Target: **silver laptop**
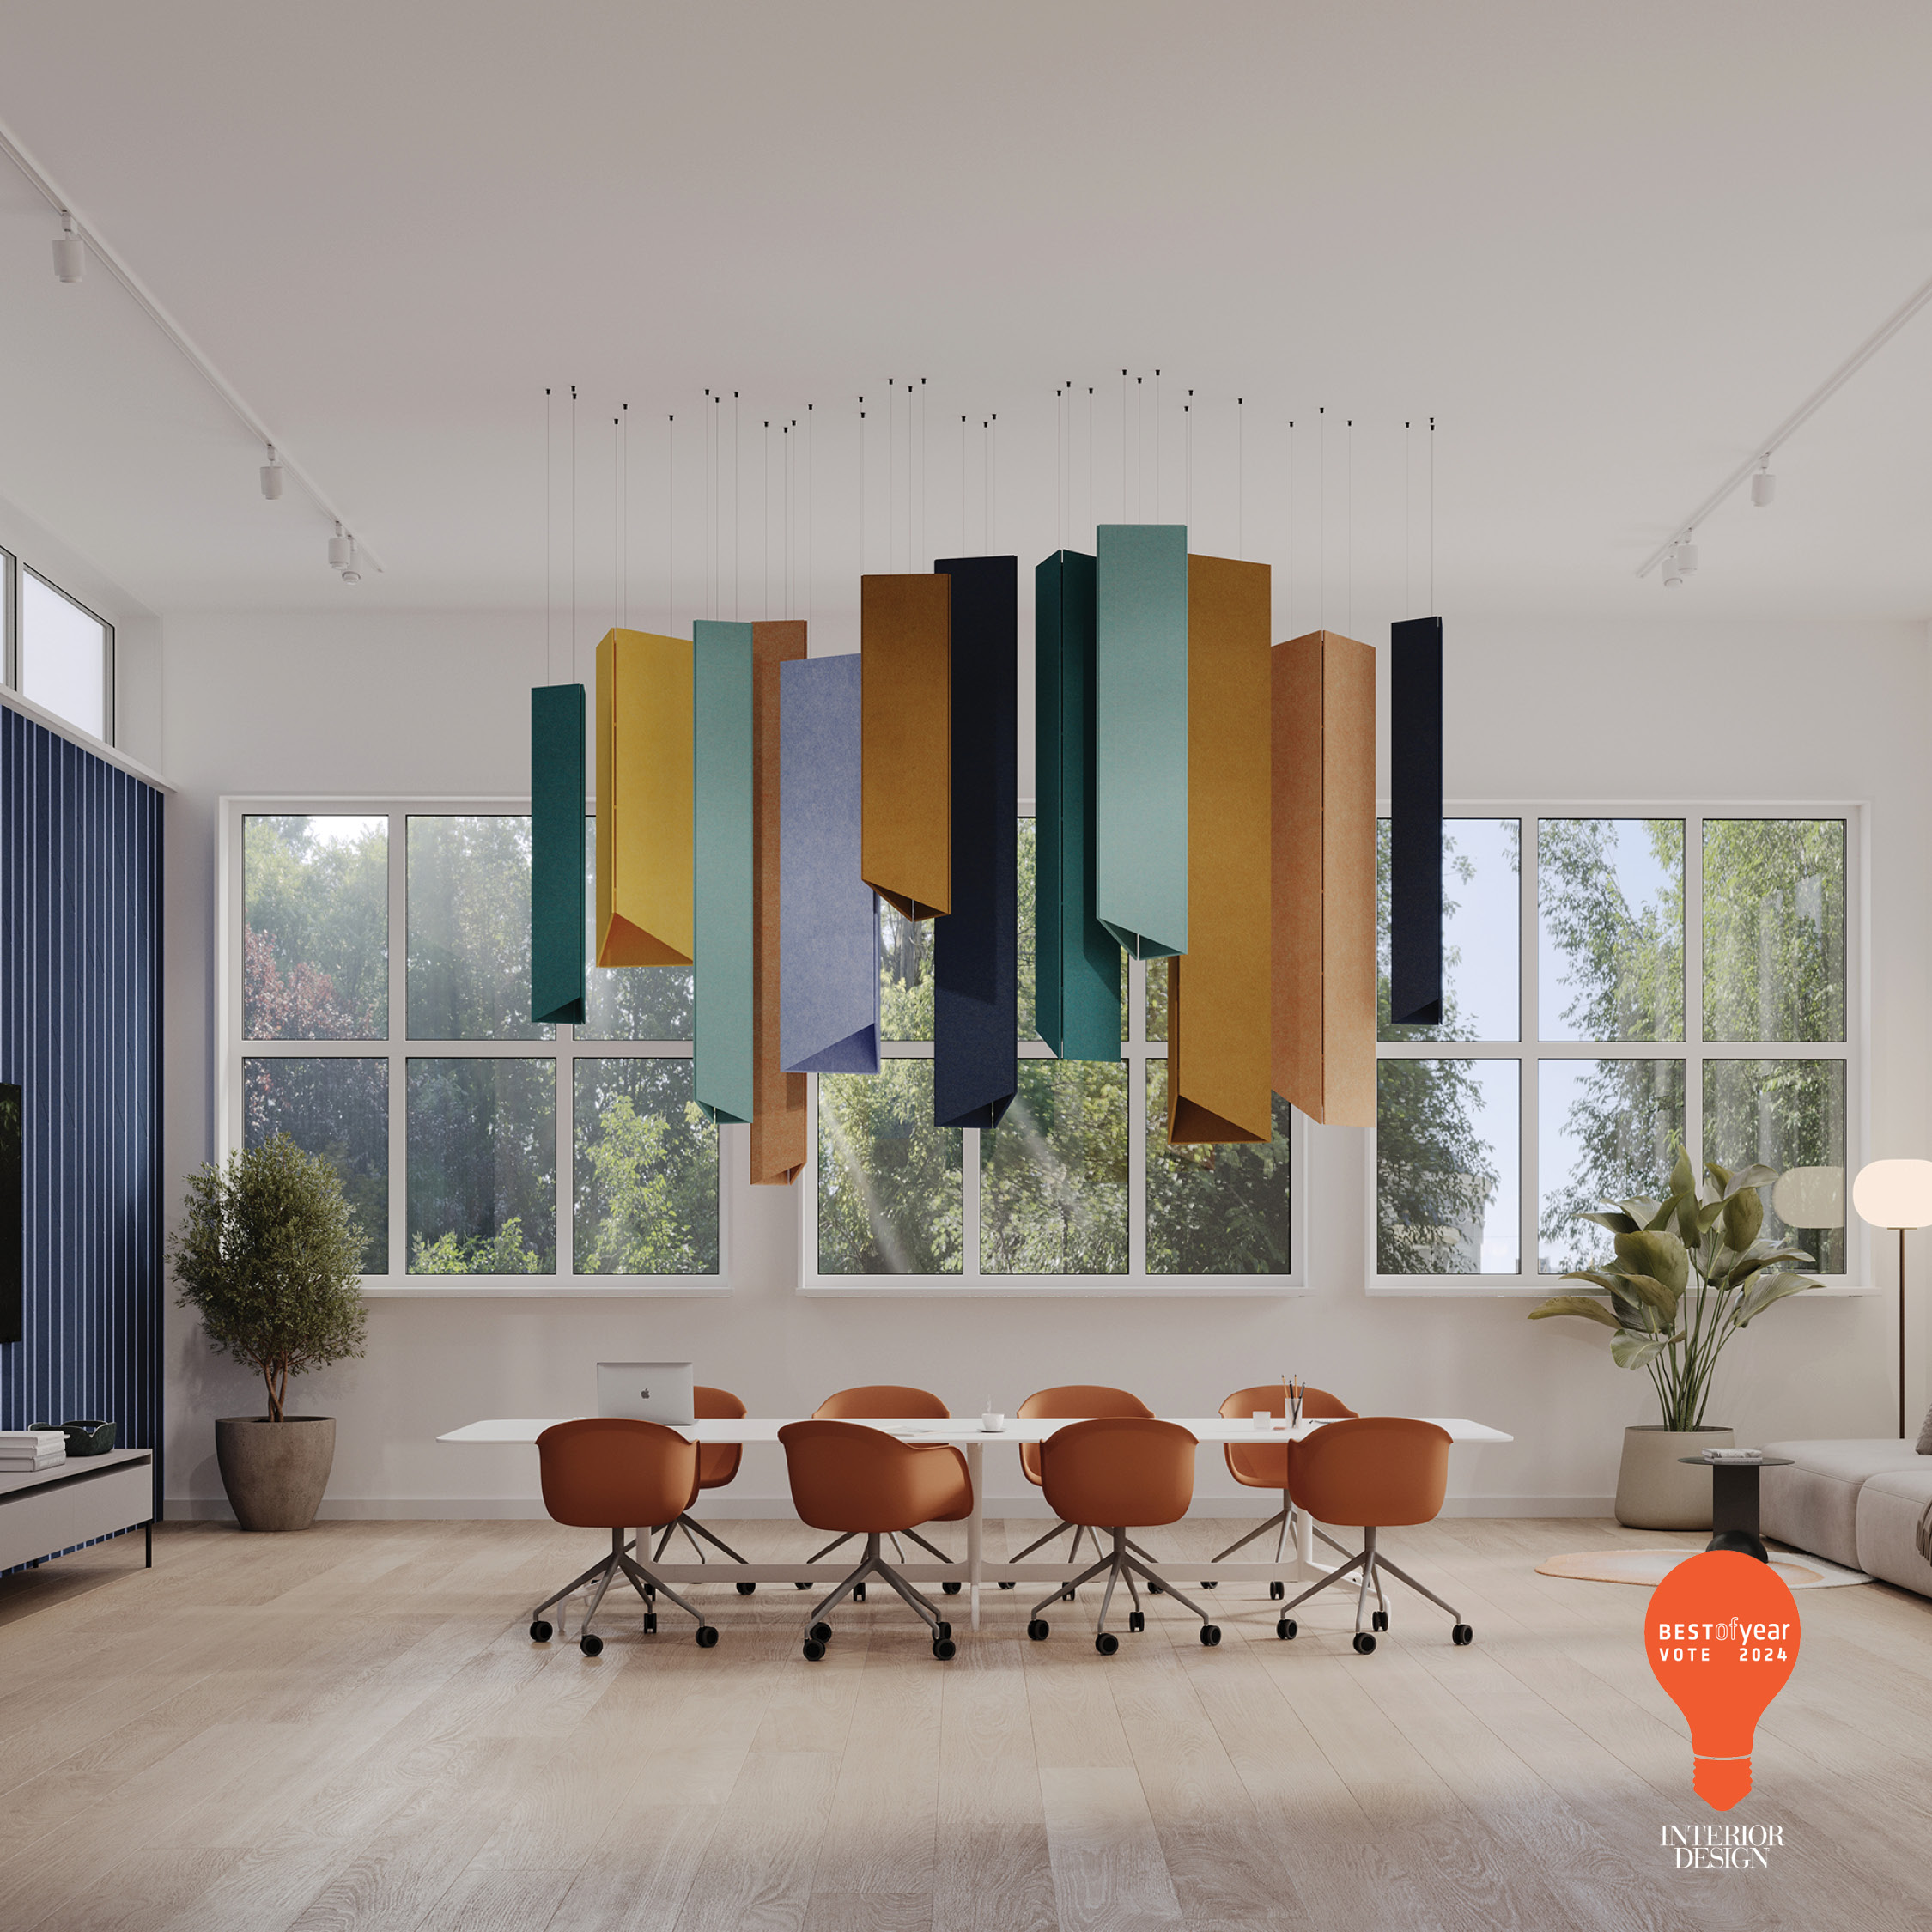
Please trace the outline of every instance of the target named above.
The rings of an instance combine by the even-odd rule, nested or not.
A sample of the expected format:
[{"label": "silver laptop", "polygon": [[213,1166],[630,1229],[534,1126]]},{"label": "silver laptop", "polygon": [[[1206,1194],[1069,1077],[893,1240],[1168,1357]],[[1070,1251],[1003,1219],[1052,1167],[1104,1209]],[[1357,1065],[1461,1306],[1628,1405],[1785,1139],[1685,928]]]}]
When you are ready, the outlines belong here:
[{"label": "silver laptop", "polygon": [[686,1362],[598,1363],[598,1412],[601,1416],[633,1418],[675,1427],[687,1426],[695,1421],[693,1363]]}]

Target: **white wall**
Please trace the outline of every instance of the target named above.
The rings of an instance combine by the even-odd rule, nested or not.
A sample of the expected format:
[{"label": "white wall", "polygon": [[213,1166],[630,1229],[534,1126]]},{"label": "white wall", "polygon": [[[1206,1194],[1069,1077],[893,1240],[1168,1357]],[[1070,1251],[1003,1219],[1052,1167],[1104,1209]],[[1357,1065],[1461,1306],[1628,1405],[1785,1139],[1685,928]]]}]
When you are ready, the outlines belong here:
[{"label": "white wall", "polygon": [[[1168,1413],[1212,1413],[1226,1390],[1293,1366],[1365,1411],[1471,1414],[1513,1432],[1513,1446],[1456,1449],[1450,1506],[1469,1512],[1607,1512],[1624,1425],[1656,1419],[1648,1381],[1612,1368],[1601,1342],[1576,1324],[1528,1323],[1523,1299],[1365,1297],[1362,1134],[1313,1127],[1305,1193],[1312,1293],[1295,1299],[803,1300],[793,1291],[795,1221],[787,1190],[732,1188],[738,1289],[728,1300],[376,1301],[368,1357],[301,1384],[300,1406],[340,1419],[329,1510],[373,1515],[538,1514],[533,1451],[438,1445],[436,1433],[483,1414],[568,1414],[586,1406],[598,1358],[686,1356],[761,1413],[805,1413],[832,1388],[889,1379],[935,1388],[957,1410],[1064,1380],[1127,1385]],[[1872,1156],[1929,1153],[1927,829],[1932,819],[1927,626],[1483,625],[1465,618],[1449,627],[1447,786],[1452,798],[1870,800]],[[527,686],[543,677],[542,618],[495,614],[415,617],[176,617],[164,625],[159,765],[181,789],[169,806],[166,1176],[171,1195],[212,1149],[215,801],[221,793],[519,793],[527,787]],[[1893,1267],[1884,1239],[1873,1255],[1878,1297],[1783,1304],[1733,1346],[1719,1375],[1713,1419],[1735,1424],[1741,1437],[1889,1434],[1893,1425]],[[258,1408],[259,1394],[173,1309],[167,1326],[167,1494],[177,1510],[219,1508],[210,1418]],[[750,1511],[785,1490],[777,1451],[755,1451],[721,1508]],[[1911,1398],[1916,1416],[1928,1400],[1923,1287],[1915,1296]],[[1016,1464],[996,1451],[988,1489],[994,1498],[1024,1494]],[[1201,1458],[1203,1499],[1236,1494],[1218,1461]],[[1932,1238],[1913,1236],[1913,1274],[1932,1273]]]}]

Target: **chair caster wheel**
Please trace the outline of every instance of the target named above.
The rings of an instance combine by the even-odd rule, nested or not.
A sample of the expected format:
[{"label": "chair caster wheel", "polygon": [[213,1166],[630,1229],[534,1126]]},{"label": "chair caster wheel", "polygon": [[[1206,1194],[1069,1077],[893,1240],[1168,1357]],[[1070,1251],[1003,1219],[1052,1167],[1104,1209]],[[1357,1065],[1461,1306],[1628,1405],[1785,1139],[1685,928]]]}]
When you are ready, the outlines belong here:
[{"label": "chair caster wheel", "polygon": [[826,1653],[826,1646],[821,1642],[809,1638],[803,1645],[803,1655],[806,1660],[815,1662],[823,1659]]},{"label": "chair caster wheel", "polygon": [[1376,1647],[1376,1637],[1367,1632],[1357,1632],[1352,1638],[1353,1648],[1359,1654],[1365,1655],[1371,1654]]},{"label": "chair caster wheel", "polygon": [[943,1640],[951,1638],[953,1632],[950,1621],[942,1619],[937,1625],[934,1633],[937,1638]]},{"label": "chair caster wheel", "polygon": [[1201,1580],[1200,1588],[1205,1590],[1210,1590],[1218,1587],[1218,1582],[1208,1580]]},{"label": "chair caster wheel", "polygon": [[1149,1592],[1152,1595],[1164,1594],[1165,1585],[1157,1580],[1150,1579],[1148,1584]]},{"label": "chair caster wheel", "polygon": [[646,1635],[656,1634],[658,1631],[658,1619],[656,1612],[647,1612],[643,1618],[643,1631]]},{"label": "chair caster wheel", "polygon": [[1282,1601],[1285,1597],[1285,1584],[1280,1579],[1271,1582],[1269,1588],[1269,1597],[1271,1601]]},{"label": "chair caster wheel", "polygon": [[1013,1581],[1002,1581],[997,1583],[997,1588],[1001,1590],[1011,1590],[1017,1588],[1017,1583]]},{"label": "chair caster wheel", "polygon": [[1472,1627],[1466,1624],[1458,1623],[1452,1628],[1452,1643],[1458,1646],[1465,1646],[1472,1643],[1473,1633]]},{"label": "chair caster wheel", "polygon": [[807,1581],[799,1581],[794,1583],[795,1589],[801,1592],[807,1591],[812,1587],[811,1583]]},{"label": "chair caster wheel", "polygon": [[1095,1648],[1102,1656],[1110,1656],[1117,1653],[1119,1647],[1119,1639],[1114,1633],[1102,1632],[1095,1638]]},{"label": "chair caster wheel", "polygon": [[708,1625],[700,1625],[696,1632],[695,1641],[699,1648],[708,1649],[716,1646],[719,1639],[718,1627]]},{"label": "chair caster wheel", "polygon": [[1070,1589],[1062,1591],[1060,1601],[1067,1602],[1072,1602],[1076,1601],[1077,1594],[1075,1590]]},{"label": "chair caster wheel", "polygon": [[866,1600],[866,1585],[862,1583],[854,1587],[852,1595],[852,1601],[858,1603],[863,1603]]},{"label": "chair caster wheel", "polygon": [[1388,1627],[1388,1613],[1379,1610],[1371,1614],[1371,1628],[1376,1632],[1385,1632]]},{"label": "chair caster wheel", "polygon": [[1143,1633],[1145,1628],[1144,1613],[1138,1611],[1129,1613],[1128,1620],[1128,1629],[1130,1633]]},{"label": "chair caster wheel", "polygon": [[737,1594],[748,1596],[755,1593],[756,1587],[756,1582],[742,1581],[736,1584]]},{"label": "chair caster wheel", "polygon": [[1031,1640],[1037,1642],[1044,1640],[1049,1634],[1050,1625],[1044,1619],[1035,1618],[1027,1625],[1027,1634]]},{"label": "chair caster wheel", "polygon": [[1200,1631],[1200,1641],[1203,1646],[1209,1648],[1218,1647],[1221,1640],[1222,1631],[1218,1625],[1208,1623],[1202,1625]]},{"label": "chair caster wheel", "polygon": [[593,1633],[586,1633],[580,1639],[579,1646],[583,1655],[588,1657],[595,1657],[600,1654],[604,1647],[603,1639]]},{"label": "chair caster wheel", "polygon": [[529,1627],[529,1637],[533,1643],[544,1643],[549,1641],[553,1634],[552,1625],[545,1619],[537,1619],[532,1621]]},{"label": "chair caster wheel", "polygon": [[813,1624],[808,1634],[811,1639],[823,1646],[829,1642],[833,1635],[831,1626],[822,1621]]},{"label": "chair caster wheel", "polygon": [[1275,1627],[1278,1638],[1285,1640],[1291,1640],[1297,1635],[1298,1623],[1293,1619],[1284,1617],[1279,1619]]},{"label": "chair caster wheel", "polygon": [[956,1595],[961,1593],[963,1585],[958,1581],[947,1581],[942,1583],[942,1593],[948,1595]]},{"label": "chair caster wheel", "polygon": [[937,1660],[944,1662],[951,1660],[957,1654],[957,1646],[951,1638],[943,1637],[934,1639],[932,1645],[933,1654]]}]

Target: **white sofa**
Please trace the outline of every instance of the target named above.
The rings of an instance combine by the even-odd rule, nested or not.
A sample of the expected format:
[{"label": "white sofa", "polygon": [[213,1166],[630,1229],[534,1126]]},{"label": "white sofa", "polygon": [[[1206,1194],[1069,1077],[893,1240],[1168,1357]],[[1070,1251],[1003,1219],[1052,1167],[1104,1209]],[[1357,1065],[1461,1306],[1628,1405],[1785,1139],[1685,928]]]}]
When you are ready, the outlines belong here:
[{"label": "white sofa", "polygon": [[1763,1469],[1760,1477],[1760,1528],[1769,1537],[1932,1597],[1932,1566],[1920,1549],[1920,1525],[1932,1503],[1932,1455],[1919,1454],[1911,1440],[1880,1438],[1775,1442],[1764,1444],[1766,1454],[1792,1458],[1792,1467]]}]

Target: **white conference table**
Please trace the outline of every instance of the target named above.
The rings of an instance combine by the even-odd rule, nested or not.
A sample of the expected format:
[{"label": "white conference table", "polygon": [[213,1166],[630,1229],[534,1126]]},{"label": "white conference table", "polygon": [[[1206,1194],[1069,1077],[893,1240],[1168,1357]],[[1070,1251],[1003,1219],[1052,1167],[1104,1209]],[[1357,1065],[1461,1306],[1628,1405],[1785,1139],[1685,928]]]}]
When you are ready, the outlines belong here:
[{"label": "white conference table", "polygon": [[[948,1443],[964,1451],[973,1501],[966,1523],[967,1547],[963,1562],[908,1562],[897,1566],[916,1583],[957,1582],[969,1591],[971,1625],[978,1628],[982,1584],[1037,1583],[1044,1592],[1091,1560],[988,1561],[983,1554],[983,1456],[987,1444],[1041,1443],[1076,1419],[1009,1419],[1000,1431],[983,1431],[976,1419],[863,1419],[864,1424],[912,1443]],[[650,1567],[672,1585],[718,1581],[835,1584],[851,1571],[852,1562],[712,1563],[651,1563]],[[1306,1512],[1297,1512],[1295,1561],[1163,1559],[1178,1583],[1313,1579],[1312,1526]],[[1163,1418],[1188,1430],[1203,1445],[1279,1443],[1308,1437],[1324,1424],[1309,1418],[1291,1431],[1278,1419],[1271,1429],[1258,1428],[1251,1419],[1218,1416]],[[678,1433],[701,1445],[776,1443],[780,1430],[800,1418],[745,1418],[702,1420],[680,1426]],[[444,1443],[533,1444],[544,1430],[569,1418],[488,1418],[439,1436]],[[1428,1417],[1459,1443],[1507,1443],[1513,1437],[1468,1419]],[[641,1526],[639,1555],[644,1558],[649,1526]]]}]

